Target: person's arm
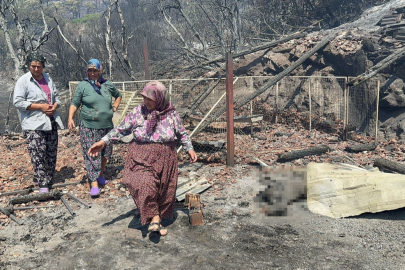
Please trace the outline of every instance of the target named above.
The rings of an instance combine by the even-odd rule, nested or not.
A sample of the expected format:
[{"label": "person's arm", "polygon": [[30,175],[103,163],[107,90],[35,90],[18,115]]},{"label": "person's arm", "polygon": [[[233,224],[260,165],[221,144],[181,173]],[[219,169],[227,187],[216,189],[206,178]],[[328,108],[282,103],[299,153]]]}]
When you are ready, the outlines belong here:
[{"label": "person's arm", "polygon": [[114,103],[113,104],[113,112],[116,112],[122,100],[122,97],[121,96],[116,98]]},{"label": "person's arm", "polygon": [[184,126],[180,117],[176,110],[172,114],[174,122],[175,132],[175,133],[177,137],[184,149],[188,154],[190,158],[190,162],[192,163],[197,161],[197,155],[194,149],[187,131]]},{"label": "person's arm", "polygon": [[111,94],[115,99],[115,100],[112,107],[113,107],[113,112],[116,112],[121,103],[122,99],[122,95],[120,91],[112,84],[110,88],[110,92]]},{"label": "person's arm", "polygon": [[68,122],[68,127],[70,132],[73,132],[75,127],[75,124],[73,118],[77,110],[77,107],[75,105],[71,105],[69,109]]},{"label": "person's arm", "polygon": [[53,105],[48,105],[50,104],[44,102],[42,103],[32,103],[32,101],[28,101],[26,96],[28,91],[29,85],[27,85],[24,79],[25,78],[20,78],[17,82],[14,91],[13,99],[13,103],[16,108],[20,110],[27,110],[32,111],[39,110],[49,116],[52,116],[58,105],[59,104]]},{"label": "person's arm", "polygon": [[40,110],[45,113],[45,112],[48,108],[49,105],[45,103],[39,103],[37,104],[27,100],[27,91],[28,86],[25,81],[25,77],[21,77],[21,78],[17,80],[14,90],[13,97],[13,104],[17,109],[22,111],[26,110],[30,110],[32,111],[36,110]]},{"label": "person's arm", "polygon": [[39,104],[35,103],[33,103],[29,105],[26,109],[27,110],[33,111],[38,110],[43,111],[41,112],[46,113],[48,110],[52,105],[51,105],[44,103]]},{"label": "person's arm", "polygon": [[139,107],[134,108],[119,125],[108,133],[99,141],[95,143],[89,148],[88,153],[91,157],[97,156],[100,151],[107,145],[112,141],[117,140],[121,138],[130,134],[135,127],[139,125],[138,123],[142,118],[140,111],[140,105]]},{"label": "person's arm", "polygon": [[73,133],[75,126],[76,128],[75,123],[73,119],[75,114],[77,110],[81,105],[82,104],[82,100],[84,88],[82,87],[80,82],[78,86],[77,86],[76,90],[72,99],[71,106],[69,107],[68,122],[68,127],[71,133],[72,131]]}]

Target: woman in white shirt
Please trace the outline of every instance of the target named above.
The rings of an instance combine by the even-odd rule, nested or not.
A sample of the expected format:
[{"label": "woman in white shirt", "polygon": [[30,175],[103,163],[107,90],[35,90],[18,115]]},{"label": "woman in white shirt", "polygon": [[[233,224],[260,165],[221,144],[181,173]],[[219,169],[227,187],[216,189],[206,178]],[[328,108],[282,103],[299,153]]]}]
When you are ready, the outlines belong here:
[{"label": "woman in white shirt", "polygon": [[14,89],[13,104],[18,109],[23,132],[34,170],[34,177],[33,181],[38,183],[40,193],[47,193],[52,186],[57,156],[58,137],[57,127],[64,129],[63,124],[58,114],[57,109],[61,104],[58,92],[52,80],[49,75],[43,72],[46,60],[39,52],[33,52],[28,55],[26,64],[30,70],[18,79]]}]

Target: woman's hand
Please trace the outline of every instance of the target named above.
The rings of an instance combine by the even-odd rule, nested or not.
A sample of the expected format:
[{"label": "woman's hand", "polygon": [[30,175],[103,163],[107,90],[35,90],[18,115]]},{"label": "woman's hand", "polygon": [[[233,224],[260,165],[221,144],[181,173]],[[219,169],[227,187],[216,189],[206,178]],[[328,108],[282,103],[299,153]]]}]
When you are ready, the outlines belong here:
[{"label": "woman's hand", "polygon": [[68,127],[70,132],[74,132],[75,124],[73,119],[68,119]]},{"label": "woman's hand", "polygon": [[46,111],[45,112],[46,115],[49,116],[53,116],[53,115],[55,112],[57,108],[57,105],[48,105],[48,107]]},{"label": "woman's hand", "polygon": [[92,145],[88,151],[89,156],[93,157],[97,156],[100,151],[105,147],[106,143],[104,140],[101,140],[97,142]]},{"label": "woman's hand", "polygon": [[189,149],[188,154],[190,158],[190,163],[193,163],[197,161],[197,155],[195,151],[194,150],[190,150]]}]

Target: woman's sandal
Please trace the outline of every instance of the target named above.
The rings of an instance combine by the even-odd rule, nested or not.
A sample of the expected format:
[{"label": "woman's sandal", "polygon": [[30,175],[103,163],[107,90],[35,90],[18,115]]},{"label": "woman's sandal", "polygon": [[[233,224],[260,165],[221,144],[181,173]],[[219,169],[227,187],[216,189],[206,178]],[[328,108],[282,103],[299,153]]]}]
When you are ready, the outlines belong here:
[{"label": "woman's sandal", "polygon": [[167,229],[165,229],[162,225],[157,222],[153,222],[149,224],[148,231],[151,232],[157,232],[161,235],[159,236],[166,236],[168,233]]},{"label": "woman's sandal", "polygon": [[148,231],[151,232],[159,232],[160,230],[160,223],[156,222],[152,222],[149,224]]}]

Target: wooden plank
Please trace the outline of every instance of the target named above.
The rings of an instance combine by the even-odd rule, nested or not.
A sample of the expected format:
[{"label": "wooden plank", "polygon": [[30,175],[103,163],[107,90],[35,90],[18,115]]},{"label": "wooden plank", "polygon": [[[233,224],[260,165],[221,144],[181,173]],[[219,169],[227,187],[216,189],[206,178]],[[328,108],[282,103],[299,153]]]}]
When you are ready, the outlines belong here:
[{"label": "wooden plank", "polygon": [[182,194],[178,196],[176,196],[176,199],[179,201],[181,201],[185,199],[187,193],[199,194],[205,191],[211,187],[211,184],[207,183],[208,184],[203,184],[198,187],[198,186],[194,189],[193,189],[188,192]]},{"label": "wooden plank", "polygon": [[315,163],[311,163],[307,165],[307,199],[308,207],[311,212],[334,218],[339,218],[359,215],[366,212],[374,213],[401,208],[405,206],[405,175],[385,173],[378,171],[372,171],[335,164]]},{"label": "wooden plank", "polygon": [[205,184],[208,183],[205,177],[203,177],[203,178],[197,181],[193,182],[188,182],[187,185],[185,185],[181,187],[176,190],[176,197],[186,193],[188,192],[192,193],[194,193],[190,191],[192,190],[199,185]]},{"label": "wooden plank", "polygon": [[177,189],[178,189],[184,185],[194,180],[191,179],[182,177],[180,177],[178,178]]},{"label": "wooden plank", "polygon": [[[180,198],[184,199],[183,195],[185,196],[186,193],[193,193],[195,194],[199,192],[195,192],[194,189],[200,189],[201,186],[208,184],[210,185],[205,177],[203,176],[202,178],[197,181],[193,182],[191,182],[187,185],[185,185],[181,187],[176,190],[176,199]],[[205,187],[204,191],[206,189]]]}]

